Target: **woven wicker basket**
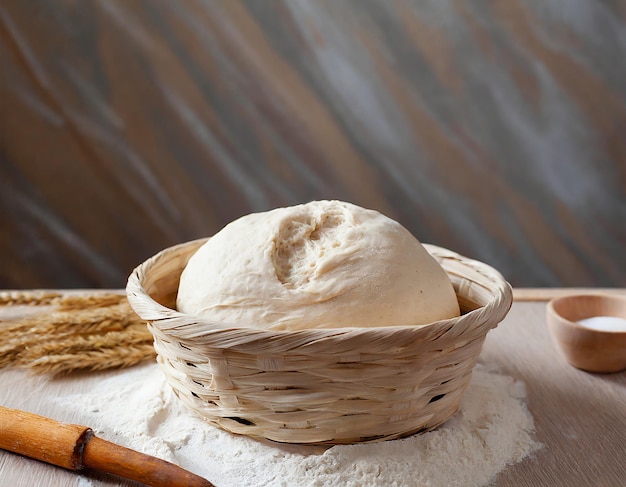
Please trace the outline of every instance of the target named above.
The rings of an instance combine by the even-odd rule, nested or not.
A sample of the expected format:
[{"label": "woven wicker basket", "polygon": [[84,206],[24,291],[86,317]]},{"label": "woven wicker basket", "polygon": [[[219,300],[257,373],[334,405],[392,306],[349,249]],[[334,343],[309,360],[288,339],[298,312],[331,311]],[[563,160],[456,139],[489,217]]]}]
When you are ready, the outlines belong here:
[{"label": "woven wicker basket", "polygon": [[190,256],[207,240],[197,240],[165,249],[136,268],[129,279],[127,289],[128,299],[135,312],[149,323],[159,361],[170,385],[181,400],[211,423],[228,431],[282,442],[330,444],[387,440],[433,429],[447,420],[456,412],[487,333],[505,317],[512,303],[511,288],[501,275],[489,266],[435,246],[426,245],[427,250],[438,260],[451,278],[463,316],[418,327],[311,329],[295,331],[269,331],[233,327],[175,311],[175,302],[180,275]]}]

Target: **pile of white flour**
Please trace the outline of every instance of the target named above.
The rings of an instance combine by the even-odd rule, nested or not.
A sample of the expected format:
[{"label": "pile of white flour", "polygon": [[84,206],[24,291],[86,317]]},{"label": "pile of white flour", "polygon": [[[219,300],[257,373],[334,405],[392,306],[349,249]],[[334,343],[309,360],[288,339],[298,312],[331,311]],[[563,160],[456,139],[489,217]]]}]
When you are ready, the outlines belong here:
[{"label": "pile of white flour", "polygon": [[280,444],[238,436],[222,431],[206,423],[188,410],[174,397],[156,363],[127,370],[100,383],[92,392],[57,398],[63,407],[86,414],[90,425],[100,437],[172,462],[209,480],[219,487],[238,486],[479,486],[487,485],[508,465],[518,462],[539,447],[532,437],[534,427],[533,420],[524,403],[525,389],[522,383],[478,364],[457,415],[435,431],[399,440],[368,444],[327,447]]}]

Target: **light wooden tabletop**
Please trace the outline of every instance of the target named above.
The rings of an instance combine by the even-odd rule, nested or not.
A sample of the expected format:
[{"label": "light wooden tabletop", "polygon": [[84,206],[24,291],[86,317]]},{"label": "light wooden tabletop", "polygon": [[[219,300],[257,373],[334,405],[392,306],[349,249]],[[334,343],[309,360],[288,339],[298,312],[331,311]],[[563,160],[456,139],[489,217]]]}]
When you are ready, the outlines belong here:
[{"label": "light wooden tabletop", "polygon": [[[527,390],[527,405],[534,418],[536,429],[535,439],[544,446],[521,462],[506,469],[497,477],[496,486],[535,486],[539,485],[562,486],[624,486],[626,481],[626,372],[602,375],[583,372],[568,365],[553,344],[547,330],[545,318],[546,301],[551,297],[582,292],[597,292],[601,290],[517,289],[514,294],[516,299],[509,314],[499,326],[488,334],[479,361],[496,367],[504,373],[524,382]],[[62,409],[49,399],[56,395],[78,393],[115,372],[92,374],[53,380],[10,369],[0,370],[0,405],[27,410],[63,421],[84,424],[90,419]],[[0,485],[15,487],[48,486],[97,486],[132,485],[98,475],[82,476],[0,450]],[[0,307],[0,320],[37,310],[24,308]],[[625,289],[605,291],[626,294]]]}]

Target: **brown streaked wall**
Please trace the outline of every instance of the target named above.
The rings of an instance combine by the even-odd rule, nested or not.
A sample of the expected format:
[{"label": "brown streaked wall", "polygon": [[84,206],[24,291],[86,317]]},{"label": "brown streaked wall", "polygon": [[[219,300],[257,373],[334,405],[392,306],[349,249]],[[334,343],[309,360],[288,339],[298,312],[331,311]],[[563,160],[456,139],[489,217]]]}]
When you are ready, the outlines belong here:
[{"label": "brown streaked wall", "polygon": [[241,214],[317,199],[338,198],[376,209],[400,221],[422,241],[441,245],[496,266],[516,286],[626,286],[626,1],[504,0],[500,1],[258,0],[199,1],[133,0],[5,0],[0,8],[0,288],[61,287],[122,287],[130,270],[153,253],[175,243],[211,234]]}]

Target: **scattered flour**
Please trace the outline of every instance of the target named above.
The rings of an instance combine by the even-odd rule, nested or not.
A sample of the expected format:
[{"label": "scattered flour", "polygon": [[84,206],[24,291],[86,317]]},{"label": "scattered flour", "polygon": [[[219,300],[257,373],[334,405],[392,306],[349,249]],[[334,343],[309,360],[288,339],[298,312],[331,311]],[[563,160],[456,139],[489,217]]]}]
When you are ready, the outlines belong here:
[{"label": "scattered flour", "polygon": [[472,381],[465,394],[458,414],[435,431],[399,440],[370,444],[344,445],[329,447],[281,444],[230,434],[208,424],[191,412],[175,398],[157,365],[151,364],[127,370],[114,377],[104,380],[94,392],[57,398],[64,407],[86,414],[86,419],[99,436],[145,453],[170,461],[206,478],[220,487],[235,486],[426,486],[482,486],[490,484],[506,466],[518,462],[540,446],[532,438],[534,427],[533,420],[524,403],[525,389],[522,383],[479,364],[474,371]]},{"label": "scattered flour", "polygon": [[76,485],[76,487],[94,487],[94,482],[90,479],[83,476],[79,476]]}]

